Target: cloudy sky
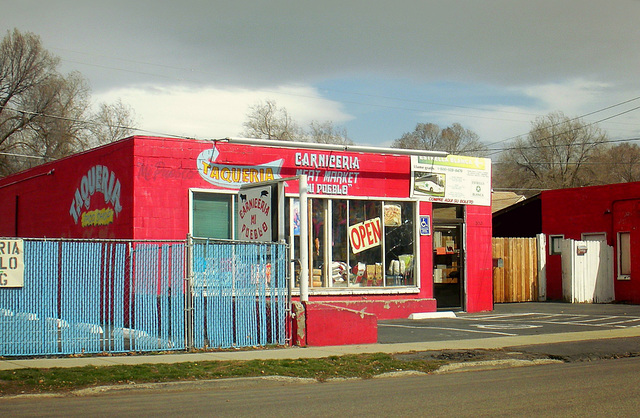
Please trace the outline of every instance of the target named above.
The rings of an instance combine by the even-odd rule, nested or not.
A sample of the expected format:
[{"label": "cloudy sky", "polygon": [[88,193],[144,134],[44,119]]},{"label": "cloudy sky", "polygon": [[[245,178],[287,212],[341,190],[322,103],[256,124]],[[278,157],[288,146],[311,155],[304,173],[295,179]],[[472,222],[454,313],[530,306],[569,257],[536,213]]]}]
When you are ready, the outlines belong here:
[{"label": "cloudy sky", "polygon": [[4,0],[0,10],[0,28],[34,32],[41,37],[46,49],[62,58],[61,72],[79,71],[89,80],[95,102],[122,100],[134,109],[143,134],[188,136],[204,139],[240,136],[250,106],[269,99],[286,109],[302,127],[314,120],[346,128],[350,138],[360,145],[386,146],[420,122],[446,126],[457,122],[479,134],[482,141],[497,149],[513,137],[526,134],[535,118],[556,110],[598,124],[614,139],[640,138],[640,0],[595,0],[414,0],[410,1],[348,0],[297,1],[145,0],[76,1]]}]

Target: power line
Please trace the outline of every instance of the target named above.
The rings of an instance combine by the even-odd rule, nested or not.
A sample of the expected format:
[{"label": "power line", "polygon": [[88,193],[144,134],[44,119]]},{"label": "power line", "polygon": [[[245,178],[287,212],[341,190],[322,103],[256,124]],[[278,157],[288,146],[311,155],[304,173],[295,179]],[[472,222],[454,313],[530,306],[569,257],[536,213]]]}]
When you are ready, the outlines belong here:
[{"label": "power line", "polygon": [[512,187],[510,188],[493,188],[494,191],[515,191],[513,190],[522,191],[542,191],[551,190],[553,189],[545,188],[522,188]]},{"label": "power line", "polygon": [[[349,100],[340,100],[339,103],[349,104],[363,106],[412,112],[413,113],[422,113],[427,112],[439,115],[450,116],[499,121],[514,122],[515,120],[511,119],[465,114],[460,114],[442,111],[421,109],[417,108],[387,105],[374,103],[366,103]],[[116,67],[81,62],[67,59],[62,59],[63,61],[95,67],[149,76],[184,82],[188,79],[162,75],[134,70],[130,70]],[[462,108],[486,111],[487,109],[462,106],[415,100],[396,98],[384,96],[352,92],[345,92],[348,94],[373,97],[399,101],[418,103],[435,105],[458,108]],[[258,89],[257,91],[269,94],[273,94],[314,99],[329,102],[335,102],[335,100],[320,96],[308,95],[283,91],[277,91],[265,89]],[[535,116],[540,115],[515,112],[501,111],[501,113],[508,113]],[[341,92],[341,91],[324,88],[319,90]],[[169,68],[179,69],[179,67],[166,67]],[[524,121],[515,121],[518,122],[526,122]]]},{"label": "power line", "polygon": [[105,123],[78,119],[43,113],[17,109],[6,105],[5,109],[13,111],[18,113],[22,113],[30,115],[62,120],[70,122],[83,123],[99,126],[105,126],[107,127],[141,132],[154,135],[170,137],[175,138],[196,139],[196,138],[179,135],[164,133],[155,131],[145,130],[140,128],[121,125],[116,125]]},{"label": "power line", "polygon": [[[559,166],[576,165],[604,165],[608,166],[619,165],[637,165],[640,169],[640,159],[639,161],[635,161],[621,162],[617,161],[613,162],[593,161],[585,161],[579,162],[575,161],[555,162],[544,161],[534,162],[527,162],[526,165],[555,165]],[[492,165],[507,164],[512,164],[512,162],[492,162]]]},{"label": "power line", "polygon": [[[557,133],[540,139],[539,141],[543,141],[557,136],[562,135],[608,120],[622,115],[640,109],[640,105],[636,107],[616,114],[581,126],[577,128],[562,132]],[[536,145],[532,146],[518,146],[495,149],[487,149],[487,151],[496,151],[487,155],[493,155],[500,152],[517,149],[527,149],[551,147],[554,147],[558,145]],[[549,128],[564,123],[570,122],[579,118],[575,118],[559,122],[550,126],[541,127],[535,131]],[[633,139],[603,141],[600,143],[628,142],[628,141],[639,140],[640,138],[635,138]],[[581,143],[584,145],[592,145],[597,143]],[[640,97],[635,98],[630,100],[640,99]]]},{"label": "power line", "polygon": [[41,156],[37,156],[24,154],[12,153],[4,152],[0,152],[0,155],[10,156],[19,157],[29,158],[38,159],[45,159],[45,157]]},{"label": "power line", "polygon": [[[607,110],[629,103],[636,100],[640,99],[640,96],[631,99],[608,106],[588,113],[568,120],[559,122],[555,124],[534,130],[533,132],[543,129],[551,128],[560,124],[577,120]],[[530,134],[532,132],[528,132],[528,133],[515,136],[499,141],[491,143],[487,145],[488,147],[493,145],[515,139],[522,136]],[[585,126],[587,126],[607,120],[635,110],[639,109],[640,107],[635,108],[621,113],[608,118],[603,119],[598,121]]]},{"label": "power line", "polygon": [[[181,67],[127,59],[60,48],[53,48],[60,50],[88,56],[92,56],[104,58],[130,63],[180,71],[186,71],[191,73],[212,74],[210,71],[204,71],[191,68]],[[468,106],[455,105],[433,102],[419,100],[403,99],[390,96],[377,95],[326,88],[321,88],[320,90],[338,93],[356,95],[356,96],[377,98],[405,102],[441,106],[485,111],[487,109]],[[342,100],[339,102],[350,104],[389,109],[399,110],[417,113],[427,112],[427,110],[408,107],[403,107],[353,101]],[[77,61],[62,59],[69,62],[126,72],[134,73],[169,79],[175,79],[181,81],[185,81],[185,79],[150,73],[140,71],[136,71],[110,66],[105,66]],[[512,122],[515,120],[509,119],[465,114],[463,115],[453,113],[431,110],[430,113],[442,115],[491,120]],[[640,99],[640,96],[593,111],[569,120],[571,121],[586,117]],[[262,92],[281,94],[298,97],[302,97],[333,102],[333,100],[327,98],[279,91],[277,92],[261,89]],[[514,139],[523,135],[518,135],[488,144],[488,147]],[[539,115],[526,113],[502,111],[502,113],[506,113],[539,116]],[[609,117],[593,123],[597,123],[611,119],[614,117]],[[629,112],[624,112],[615,116],[617,116]]]},{"label": "power line", "polygon": [[150,76],[172,80],[185,81],[184,79],[162,75],[134,70],[130,70],[108,66],[90,63],[86,63],[67,59],[62,59],[62,61],[89,66],[93,67],[119,71],[143,75]]},{"label": "power line", "polygon": [[[421,100],[401,98],[390,96],[365,93],[334,89],[323,87],[318,90],[363,97],[367,97],[404,102],[456,108],[474,110],[486,111],[486,108],[451,104]],[[136,64],[194,73],[199,73],[205,75],[212,75],[213,73],[209,71],[198,70],[193,68],[182,67],[121,58],[99,54],[90,53],[61,48],[51,48],[55,50],[65,51],[84,55],[110,59],[128,63]],[[164,78],[185,81],[186,79],[127,69],[61,58],[64,61],[72,63],[119,71]],[[346,103],[389,108],[401,110],[409,110],[419,112],[425,111],[421,109],[415,109],[350,101],[344,101]],[[297,97],[303,97],[320,99],[330,101],[330,99],[315,96],[311,97],[306,95],[261,89],[259,90],[265,92],[289,95]],[[515,114],[530,116],[538,116],[537,114],[531,113],[508,111],[500,111],[500,113]],[[478,116],[470,116],[473,117],[500,120],[501,119]],[[442,113],[447,115],[458,116],[462,115]]]},{"label": "power line", "polygon": [[[467,109],[486,110],[486,109],[467,106],[454,105],[418,100],[402,99],[390,96],[377,95],[322,88],[322,90],[365,97],[369,97],[431,105],[443,106]],[[153,63],[126,59],[59,48],[52,48],[84,55],[101,57],[131,63],[190,72],[199,72],[205,74],[212,74],[210,72],[181,67]],[[183,81],[184,79],[145,72],[129,70],[122,68],[94,64],[71,60],[63,59],[64,61],[119,71],[131,72],[139,74]],[[345,103],[416,112],[423,112],[426,110],[407,107],[402,107],[352,101],[341,101]],[[182,138],[186,137],[182,135],[170,134],[131,127],[95,123],[93,124],[132,130],[151,134]],[[638,100],[640,96],[590,112],[578,117],[568,120],[569,122]],[[463,115],[445,112],[431,111],[431,113],[502,121],[514,121],[511,119],[497,118],[467,114]],[[640,109],[640,106],[585,125],[587,126],[606,121],[627,113]],[[282,92],[274,93],[332,101],[322,97]],[[490,146],[520,137],[521,135],[488,144]],[[489,149],[487,151],[496,151],[488,155],[515,148]],[[73,121],[77,120],[49,115],[39,114],[43,116]],[[552,127],[568,121],[564,121],[550,126]],[[503,112],[517,114],[519,112]],[[270,92],[271,91],[262,89],[262,91]],[[481,150],[468,150],[472,152]]]},{"label": "power line", "polygon": [[[576,144],[577,145],[590,145],[605,144],[609,144],[627,142],[640,141],[640,137],[635,137],[633,138],[629,138],[613,140],[592,142],[587,142]],[[549,144],[547,145],[537,145],[513,147],[509,147],[498,150],[501,151],[506,151],[520,149],[529,149],[550,148],[554,148],[559,146],[555,144]],[[488,151],[499,151],[494,149]]]}]

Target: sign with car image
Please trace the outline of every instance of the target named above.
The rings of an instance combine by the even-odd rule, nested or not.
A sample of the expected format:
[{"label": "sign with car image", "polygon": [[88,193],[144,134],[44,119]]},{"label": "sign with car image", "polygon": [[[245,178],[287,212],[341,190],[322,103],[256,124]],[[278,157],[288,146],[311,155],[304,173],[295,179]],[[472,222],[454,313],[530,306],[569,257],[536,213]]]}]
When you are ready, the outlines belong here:
[{"label": "sign with car image", "polygon": [[411,156],[411,196],[432,202],[486,206],[491,206],[491,159],[483,158],[450,155],[446,157],[433,157]]},{"label": "sign with car image", "polygon": [[414,173],[414,190],[427,195],[434,196],[439,196],[443,197],[445,194],[446,174],[418,171]]}]

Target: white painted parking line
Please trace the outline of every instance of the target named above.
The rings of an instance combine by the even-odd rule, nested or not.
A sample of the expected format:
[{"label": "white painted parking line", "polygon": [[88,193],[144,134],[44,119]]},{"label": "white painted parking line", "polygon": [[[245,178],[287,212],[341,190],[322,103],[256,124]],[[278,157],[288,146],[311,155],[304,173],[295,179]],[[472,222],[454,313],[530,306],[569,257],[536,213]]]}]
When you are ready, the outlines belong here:
[{"label": "white painted parking line", "polygon": [[608,316],[606,317],[598,317],[589,319],[585,319],[580,322],[592,322],[601,321],[605,321],[616,318],[622,318],[618,316],[614,316],[608,317]]},{"label": "white painted parking line", "polygon": [[499,320],[507,318],[512,318],[521,316],[528,317],[532,315],[537,315],[534,313],[524,313],[520,314],[488,314],[482,315],[466,316],[458,317],[461,319],[477,321],[478,320]]},{"label": "white painted parking line", "polygon": [[549,314],[534,314],[537,315],[533,317],[533,319],[538,320],[548,319],[553,317],[555,315]]},{"label": "white painted parking line", "polygon": [[422,329],[426,329],[441,330],[463,332],[476,333],[489,334],[493,334],[505,336],[515,336],[519,334],[516,334],[503,332],[491,331],[487,331],[473,330],[453,328],[441,327],[417,326],[411,326],[396,324],[380,324],[379,322],[378,327],[394,327],[401,328]]},{"label": "white painted parking line", "polygon": [[467,316],[457,317],[460,319],[477,322],[482,321],[494,321],[498,322],[505,321],[521,321],[552,325],[570,325],[579,326],[602,327],[623,328],[640,326],[640,317],[631,317],[615,315],[610,316],[578,314],[557,314],[535,313],[518,313],[514,314],[494,314]]},{"label": "white painted parking line", "polygon": [[520,329],[524,329],[541,328],[543,325],[521,324],[516,324],[507,323],[503,324],[474,324],[475,327],[485,329],[510,329],[515,330]]},{"label": "white painted parking line", "polygon": [[585,315],[566,315],[558,314],[553,316],[550,320],[552,322],[556,321],[561,321],[564,323],[576,322],[580,322],[584,320],[584,319],[589,317]]},{"label": "white painted parking line", "polygon": [[[627,323],[634,322],[640,322],[640,318],[636,318],[634,319],[626,319],[621,321],[613,322],[608,323],[608,325],[614,325],[618,326],[617,324]],[[637,326],[637,324],[635,325],[629,325],[629,327],[633,326]]]}]

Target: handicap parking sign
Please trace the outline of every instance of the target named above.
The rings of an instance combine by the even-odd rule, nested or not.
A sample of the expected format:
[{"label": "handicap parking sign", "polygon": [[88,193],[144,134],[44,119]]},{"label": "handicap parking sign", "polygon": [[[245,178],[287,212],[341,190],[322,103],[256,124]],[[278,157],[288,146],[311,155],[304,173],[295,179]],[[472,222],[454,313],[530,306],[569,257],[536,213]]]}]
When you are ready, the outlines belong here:
[{"label": "handicap parking sign", "polygon": [[430,235],[430,218],[429,214],[424,216],[420,216],[420,235]]}]

